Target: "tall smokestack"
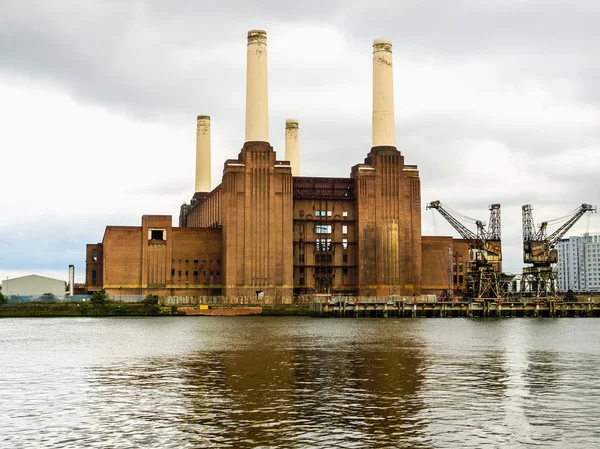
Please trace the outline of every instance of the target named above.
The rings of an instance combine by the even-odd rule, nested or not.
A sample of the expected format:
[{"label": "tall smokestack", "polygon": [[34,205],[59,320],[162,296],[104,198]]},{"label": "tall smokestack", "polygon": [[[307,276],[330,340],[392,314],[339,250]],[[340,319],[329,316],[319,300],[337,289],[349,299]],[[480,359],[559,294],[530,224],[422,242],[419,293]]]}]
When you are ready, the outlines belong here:
[{"label": "tall smokestack", "polygon": [[197,117],[196,161],[195,192],[211,192],[211,148],[210,125],[210,116],[202,115]]},{"label": "tall smokestack", "polygon": [[74,273],[75,275],[74,269],[74,265],[69,265],[69,291],[71,298],[74,294]]},{"label": "tall smokestack", "polygon": [[392,55],[392,45],[391,41],[384,39],[376,39],[373,43],[373,114],[372,143],[373,147],[386,146],[395,146],[393,78]]},{"label": "tall smokestack", "polygon": [[253,141],[261,141],[268,142],[268,96],[267,73],[267,61],[266,32],[262,30],[250,30],[248,34],[247,57],[246,112],[246,142]]},{"label": "tall smokestack", "polygon": [[299,143],[299,124],[297,120],[291,119],[286,120],[285,141],[285,160],[290,161],[293,176],[300,176],[300,166]]}]

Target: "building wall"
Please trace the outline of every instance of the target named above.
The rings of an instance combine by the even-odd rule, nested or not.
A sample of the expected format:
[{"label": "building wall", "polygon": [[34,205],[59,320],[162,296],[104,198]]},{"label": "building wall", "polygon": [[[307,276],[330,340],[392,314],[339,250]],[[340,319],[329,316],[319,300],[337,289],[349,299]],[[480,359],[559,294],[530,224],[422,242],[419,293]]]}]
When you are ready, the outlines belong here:
[{"label": "building wall", "polygon": [[2,281],[2,292],[7,297],[15,295],[22,297],[38,297],[46,293],[51,293],[59,299],[64,299],[66,292],[66,282],[62,280],[54,279],[36,275],[29,275],[27,276],[6,279]]},{"label": "building wall", "polygon": [[104,273],[102,288],[111,296],[138,295],[156,294],[162,297],[173,295],[178,296],[195,296],[220,294],[221,274],[221,230],[206,228],[172,228],[172,216],[143,216],[141,227],[126,227],[110,226],[106,228],[102,246]]},{"label": "building wall", "polygon": [[422,294],[434,294],[439,296],[445,289],[450,292],[455,296],[460,296],[461,292],[465,292],[467,285],[467,280],[465,275],[468,268],[469,256],[469,247],[467,242],[462,239],[454,239],[448,236],[423,236],[421,241],[422,243]]},{"label": "building wall", "polygon": [[404,295],[421,294],[421,222],[420,183],[418,171],[415,166],[404,165],[404,158],[395,147],[374,147],[363,163],[352,168],[352,177],[356,183],[357,210],[359,283],[360,294],[366,296],[375,295],[380,296],[392,294]]},{"label": "building wall", "polygon": [[558,291],[565,292],[570,289],[574,291],[600,291],[600,233],[587,233],[580,236],[573,236],[560,240],[556,247],[558,251],[558,262],[556,266],[557,279],[558,283]]},{"label": "building wall", "polygon": [[195,193],[189,205],[185,204],[182,206],[181,210],[179,223],[180,227],[213,227],[217,228],[221,227],[221,184],[209,193]]},{"label": "building wall", "polygon": [[103,254],[103,246],[101,242],[97,244],[90,244],[86,245],[86,292],[93,292],[102,290],[103,286],[103,269],[104,265]]},{"label": "building wall", "polygon": [[422,236],[422,293],[439,295],[445,290],[451,290],[454,288],[453,275],[453,237]]},{"label": "building wall", "polygon": [[[463,239],[453,239],[452,252],[453,256],[452,267],[454,291],[455,295],[466,291],[467,287],[467,282],[466,273],[469,267],[469,245],[467,241]],[[495,267],[501,269],[501,265],[496,264]],[[498,271],[499,274],[502,271]]]},{"label": "building wall", "polygon": [[294,178],[294,209],[293,213],[294,239],[294,286],[296,294],[323,293],[348,294],[358,294],[357,247],[357,234],[354,192],[354,181],[346,178],[305,178]]},{"label": "building wall", "polygon": [[276,154],[267,142],[246,142],[238,158],[226,161],[222,182],[221,203],[222,216],[224,279],[223,293],[227,296],[253,296],[257,291],[276,298],[290,298],[293,293],[293,221],[292,217],[293,203],[291,170],[289,163],[276,161]]}]

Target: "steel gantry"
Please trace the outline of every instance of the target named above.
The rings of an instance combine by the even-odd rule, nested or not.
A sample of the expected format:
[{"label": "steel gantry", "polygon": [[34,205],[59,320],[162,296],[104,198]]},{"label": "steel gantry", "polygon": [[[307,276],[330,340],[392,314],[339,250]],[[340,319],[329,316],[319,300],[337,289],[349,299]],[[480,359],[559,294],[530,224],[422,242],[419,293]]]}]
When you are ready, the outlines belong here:
[{"label": "steel gantry", "polygon": [[[489,206],[490,214],[489,226],[486,230],[486,222],[469,218],[454,211],[450,212],[450,208],[444,208],[440,201],[433,201],[425,208],[437,210],[457,231],[469,246],[469,261],[466,273],[467,287],[466,296],[478,298],[499,298],[505,295],[500,281],[502,256],[501,247],[501,223],[500,204],[493,204]],[[476,232],[472,231],[462,224],[459,219],[472,222],[476,225]]]},{"label": "steel gantry", "polygon": [[521,295],[542,296],[556,296],[556,278],[551,264],[558,263],[558,253],[555,246],[570,228],[587,212],[596,212],[596,206],[584,203],[576,209],[565,216],[552,220],[552,222],[565,221],[558,229],[549,236],[547,234],[548,221],[542,222],[536,230],[532,212],[533,208],[530,204],[522,205],[523,245],[523,261],[530,266],[524,266],[520,289]]}]

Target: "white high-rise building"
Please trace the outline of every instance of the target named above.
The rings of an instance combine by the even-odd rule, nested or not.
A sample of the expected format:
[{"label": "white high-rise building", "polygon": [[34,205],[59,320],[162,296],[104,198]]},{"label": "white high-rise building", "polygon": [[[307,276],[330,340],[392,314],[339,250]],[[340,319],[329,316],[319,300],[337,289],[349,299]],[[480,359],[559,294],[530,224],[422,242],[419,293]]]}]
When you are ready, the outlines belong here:
[{"label": "white high-rise building", "polygon": [[578,291],[600,291],[600,233],[587,233],[580,236],[572,236],[568,238],[560,240],[556,247],[558,251],[557,277],[558,283],[558,291],[565,292],[569,290]]}]

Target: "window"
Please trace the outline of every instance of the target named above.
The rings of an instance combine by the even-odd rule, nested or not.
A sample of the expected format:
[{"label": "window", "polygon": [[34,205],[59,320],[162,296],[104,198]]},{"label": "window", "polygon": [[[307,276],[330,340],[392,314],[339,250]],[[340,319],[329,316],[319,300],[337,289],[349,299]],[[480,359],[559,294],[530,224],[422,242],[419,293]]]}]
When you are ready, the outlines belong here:
[{"label": "window", "polygon": [[171,272],[171,276],[174,276],[175,274],[175,269],[172,269]]},{"label": "window", "polygon": [[92,270],[92,279],[91,283],[95,285],[97,281],[97,274],[96,270]]},{"label": "window", "polygon": [[347,274],[348,273],[348,269],[347,268],[343,268],[343,274]]},{"label": "window", "polygon": [[342,234],[347,234],[348,232],[348,226],[346,225],[342,225]]},{"label": "window", "polygon": [[189,260],[185,260],[186,265],[188,262],[189,264]]},{"label": "window", "polygon": [[348,239],[344,239],[346,238],[342,239],[342,246],[345,251],[348,247]]},{"label": "window", "polygon": [[299,216],[304,216],[304,210],[299,210]]},{"label": "window", "polygon": [[348,256],[347,254],[343,254],[343,262],[348,262]]},{"label": "window", "polygon": [[180,270],[178,270],[178,275],[181,276],[182,275],[182,271]]},{"label": "window", "polygon": [[327,211],[327,216],[330,217],[332,216],[332,211]]},{"label": "window", "polygon": [[319,234],[330,234],[332,231],[332,226],[330,225],[316,225],[315,230],[316,233]]},{"label": "window", "polygon": [[97,253],[95,249],[92,252],[92,258],[93,262],[97,262],[98,260]]},{"label": "window", "polygon": [[195,277],[199,276],[199,271],[194,271],[193,274]]},{"label": "window", "polygon": [[185,274],[187,277],[189,274],[189,273],[186,269]]},{"label": "window", "polygon": [[304,233],[304,225],[299,225],[299,233],[302,234]]},{"label": "window", "polygon": [[301,285],[305,285],[305,278],[303,277],[301,278],[299,278],[299,284]]},{"label": "window", "polygon": [[347,217],[348,215],[348,211],[343,211],[342,214],[343,217]]},{"label": "window", "polygon": [[299,262],[304,262],[305,258],[304,260],[304,254],[300,254],[299,257]]},{"label": "window", "polygon": [[332,247],[331,243],[333,239],[327,238],[329,239],[322,238],[320,239],[316,239],[316,251],[331,251]]},{"label": "window", "polygon": [[164,230],[160,229],[162,230],[150,230],[150,240],[165,240],[164,237]]},{"label": "window", "polygon": [[299,269],[299,273],[303,274],[305,272],[305,268],[304,267],[300,267]]},{"label": "window", "polygon": [[194,264],[198,264],[198,260],[194,260],[193,262]]},{"label": "window", "polygon": [[315,212],[315,216],[318,217],[320,216],[320,211],[318,210],[316,211]]}]

